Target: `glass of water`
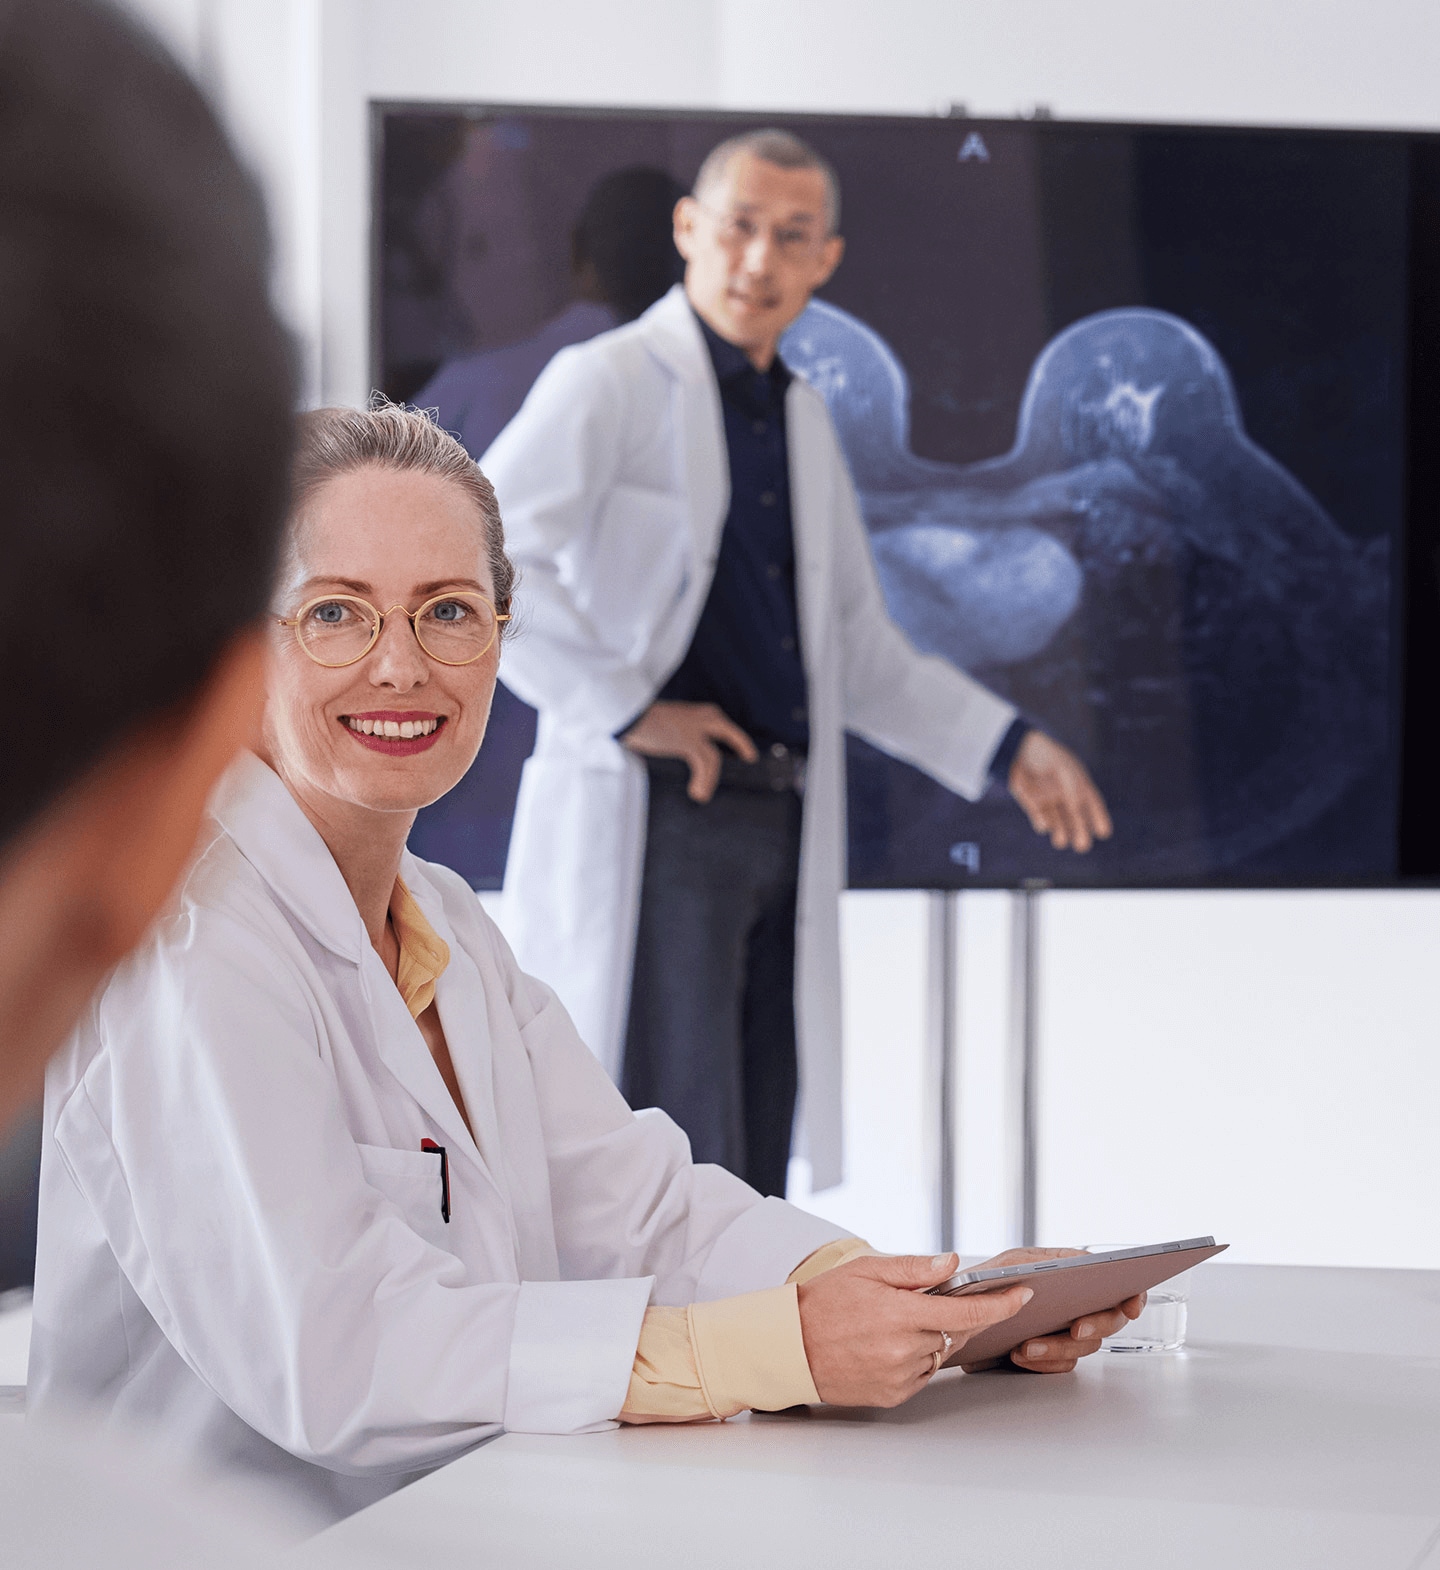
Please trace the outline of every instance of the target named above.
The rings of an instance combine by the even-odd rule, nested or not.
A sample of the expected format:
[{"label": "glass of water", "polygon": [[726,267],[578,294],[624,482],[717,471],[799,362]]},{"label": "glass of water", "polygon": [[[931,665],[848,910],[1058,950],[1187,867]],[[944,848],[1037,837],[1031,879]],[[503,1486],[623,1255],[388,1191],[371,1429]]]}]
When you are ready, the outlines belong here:
[{"label": "glass of water", "polygon": [[[1104,1343],[1108,1351],[1120,1353],[1173,1352],[1182,1349],[1186,1338],[1190,1271],[1186,1271],[1149,1290],[1146,1305],[1138,1319],[1128,1322]],[[1087,1253],[1102,1253],[1125,1245],[1087,1245]]]}]

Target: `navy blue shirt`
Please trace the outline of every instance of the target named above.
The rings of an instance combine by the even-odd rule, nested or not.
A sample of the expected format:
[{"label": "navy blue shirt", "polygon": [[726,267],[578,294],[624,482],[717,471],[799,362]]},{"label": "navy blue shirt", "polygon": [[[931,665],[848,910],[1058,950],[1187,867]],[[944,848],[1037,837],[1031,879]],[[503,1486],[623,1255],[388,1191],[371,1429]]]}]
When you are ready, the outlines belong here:
[{"label": "navy blue shirt", "polygon": [[700,320],[719,385],[729,465],[731,494],[710,591],[686,656],[659,694],[659,699],[715,703],[763,749],[777,743],[804,749],[809,738],[806,682],[801,654],[784,401],[791,374],[777,355],[767,372],[757,371],[741,349],[725,341]]}]

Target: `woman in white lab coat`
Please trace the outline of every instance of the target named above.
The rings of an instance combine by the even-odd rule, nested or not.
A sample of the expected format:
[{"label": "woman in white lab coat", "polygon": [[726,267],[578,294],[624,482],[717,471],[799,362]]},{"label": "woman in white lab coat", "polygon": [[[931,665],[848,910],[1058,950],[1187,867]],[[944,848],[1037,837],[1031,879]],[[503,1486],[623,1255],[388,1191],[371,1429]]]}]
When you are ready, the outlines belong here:
[{"label": "woman in white lab coat", "polygon": [[[197,1457],[278,1477],[330,1519],[371,1501],[501,1429],[577,1433],[616,1418],[671,1421],[815,1399],[892,1404],[914,1393],[968,1334],[1015,1311],[1022,1296],[934,1299],[904,1289],[940,1281],[955,1261],[866,1258],[837,1228],[751,1189],[718,1167],[692,1165],[684,1135],[660,1112],[631,1113],[548,989],[524,975],[465,883],[403,849],[416,810],[460,780],[483,739],[512,581],[491,489],[458,445],[413,411],[309,415],[303,429],[291,534],[277,590],[262,756],[246,755],[215,800],[208,838],[173,910],[99,997],[48,1078],[31,1383],[34,1408],[81,1403],[156,1429]],[[1029,1366],[1067,1367],[1120,1320],[1098,1315]]]}]

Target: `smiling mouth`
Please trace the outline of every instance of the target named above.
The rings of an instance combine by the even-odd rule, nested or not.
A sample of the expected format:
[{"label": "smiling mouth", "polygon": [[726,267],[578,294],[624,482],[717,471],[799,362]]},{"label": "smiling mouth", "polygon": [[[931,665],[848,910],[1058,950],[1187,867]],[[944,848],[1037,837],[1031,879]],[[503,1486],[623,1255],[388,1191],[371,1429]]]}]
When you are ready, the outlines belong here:
[{"label": "smiling mouth", "polygon": [[341,715],[340,720],[350,735],[362,746],[372,751],[393,757],[407,757],[425,752],[437,744],[446,722],[446,716],[429,715],[405,718],[382,715]]},{"label": "smiling mouth", "polygon": [[353,716],[343,716],[344,723],[355,733],[392,739],[410,739],[432,735],[444,721],[442,717],[398,722],[394,720],[361,718]]}]

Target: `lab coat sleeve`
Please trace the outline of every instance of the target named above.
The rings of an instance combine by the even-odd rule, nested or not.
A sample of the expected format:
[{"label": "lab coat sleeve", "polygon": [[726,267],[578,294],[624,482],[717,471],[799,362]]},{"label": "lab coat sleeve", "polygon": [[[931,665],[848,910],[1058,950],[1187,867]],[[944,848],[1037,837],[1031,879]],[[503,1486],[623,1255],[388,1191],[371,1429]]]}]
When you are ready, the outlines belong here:
[{"label": "lab coat sleeve", "polygon": [[476,904],[518,1019],[534,1086],[548,1162],[556,1242],[562,1276],[578,1278],[654,1277],[653,1302],[675,1306],[779,1286],[812,1251],[849,1233],[778,1199],[765,1198],[718,1165],[692,1163],[687,1137],[667,1115],[656,1109],[632,1111],[577,1033],[565,1009],[548,987],[520,972],[502,936]]},{"label": "lab coat sleeve", "polygon": [[185,911],[117,974],[100,1006],[99,1023],[107,1049],[96,1054],[56,1115],[55,1147],[99,1222],[126,1278],[179,1355],[245,1423],[301,1459],[350,1474],[410,1472],[452,1458],[501,1425],[571,1432],[605,1422],[622,1404],[651,1282],[636,1278],[531,1285],[478,1279],[459,1259],[420,1237],[397,1206],[365,1180],[360,1153],[344,1121],[315,1000],[281,942],[233,915],[203,908]]},{"label": "lab coat sleeve", "polygon": [[611,359],[587,344],[559,352],[537,380],[518,413],[486,452],[480,465],[495,486],[505,526],[507,549],[517,569],[517,623],[504,655],[502,677],[522,699],[559,721],[609,736],[636,717],[651,701],[651,684],[636,668],[616,627],[600,625],[588,609],[597,573],[607,571],[606,544],[595,537],[613,497],[627,430],[625,380]]},{"label": "lab coat sleeve", "polygon": [[835,594],[843,675],[846,726],[890,754],[914,764],[969,800],[979,799],[987,787],[989,763],[1018,710],[942,657],[918,653],[889,615],[877,577],[868,539],[844,457],[827,419],[827,437],[834,456],[833,522]]}]

